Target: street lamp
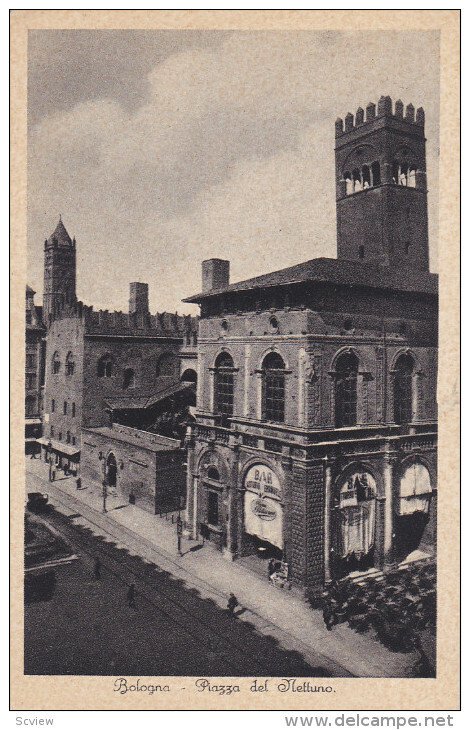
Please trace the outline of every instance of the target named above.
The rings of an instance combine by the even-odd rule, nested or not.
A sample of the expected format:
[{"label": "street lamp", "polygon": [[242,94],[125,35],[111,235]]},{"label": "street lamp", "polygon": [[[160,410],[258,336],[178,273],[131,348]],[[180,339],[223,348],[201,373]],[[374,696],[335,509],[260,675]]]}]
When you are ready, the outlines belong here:
[{"label": "street lamp", "polygon": [[107,513],[107,508],[106,504],[107,498],[107,491],[106,468],[106,462],[105,457],[102,451],[99,451],[98,458],[100,462],[102,462],[103,473],[102,488],[103,505],[102,510],[103,513]]},{"label": "street lamp", "polygon": [[181,495],[179,495],[178,500],[178,505],[177,528],[177,547],[178,555],[182,557],[182,550],[181,546],[183,527],[183,522],[181,516],[181,508],[182,510],[181,501]]},{"label": "street lamp", "polygon": [[102,483],[103,491],[102,489],[103,503],[102,513],[107,513],[107,508],[106,504],[107,496],[107,485],[106,478],[104,478]]},{"label": "street lamp", "polygon": [[49,481],[52,482],[52,443],[50,439],[47,445],[47,457],[49,465]]}]

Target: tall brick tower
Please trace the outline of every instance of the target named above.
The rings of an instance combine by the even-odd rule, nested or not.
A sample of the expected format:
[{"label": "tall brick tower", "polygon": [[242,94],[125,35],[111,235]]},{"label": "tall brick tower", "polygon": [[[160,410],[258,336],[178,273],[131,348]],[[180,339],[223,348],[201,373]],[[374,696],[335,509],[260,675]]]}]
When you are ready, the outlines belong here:
[{"label": "tall brick tower", "polygon": [[335,125],[336,192],[337,204],[337,240],[338,258],[369,261],[388,267],[411,268],[429,272],[426,165],[424,126],[425,116],[422,107],[417,110],[410,103],[405,110],[402,101],[397,100],[393,111],[391,97],[381,97],[377,106],[370,102],[365,111],[360,107],[354,116],[349,112],[344,119],[337,119]]},{"label": "tall brick tower", "polygon": [[55,230],[44,244],[44,283],[43,306],[43,316],[46,327],[49,325],[50,315],[60,310],[66,302],[76,302],[76,246],[75,237],[72,241],[60,217]]}]

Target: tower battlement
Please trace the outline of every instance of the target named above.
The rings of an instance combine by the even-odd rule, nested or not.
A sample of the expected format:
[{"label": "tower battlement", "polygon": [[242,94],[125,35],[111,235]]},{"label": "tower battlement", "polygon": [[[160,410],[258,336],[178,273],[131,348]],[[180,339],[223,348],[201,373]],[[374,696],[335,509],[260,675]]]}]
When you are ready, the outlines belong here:
[{"label": "tower battlement", "polygon": [[143,313],[130,313],[121,311],[97,310],[83,302],[70,299],[57,303],[50,314],[48,325],[57,320],[68,318],[75,318],[83,321],[86,334],[109,336],[146,337],[172,337],[183,338],[187,344],[191,344],[197,335],[198,327],[198,318],[193,316],[167,312],[153,314]]},{"label": "tower battlement", "polygon": [[405,109],[403,102],[399,99],[395,103],[394,109],[392,100],[390,96],[381,96],[377,104],[372,102],[367,105],[365,110],[359,106],[354,116],[350,111],[344,118],[338,117],[335,123],[335,137],[337,138],[364,127],[367,127],[373,123],[376,124],[378,120],[390,119],[402,124],[413,125],[415,133],[419,133],[424,134],[425,118],[424,108],[420,107],[416,110],[413,104],[408,104]]},{"label": "tower battlement", "polygon": [[377,103],[368,104],[365,111],[360,106],[355,115],[348,113],[344,119],[337,119],[335,125],[335,160],[338,258],[371,262],[387,267],[410,268],[429,271],[427,211],[426,142],[424,132],[425,116],[422,107],[415,111],[413,104],[404,105],[400,98],[394,105],[390,96],[382,96]]}]

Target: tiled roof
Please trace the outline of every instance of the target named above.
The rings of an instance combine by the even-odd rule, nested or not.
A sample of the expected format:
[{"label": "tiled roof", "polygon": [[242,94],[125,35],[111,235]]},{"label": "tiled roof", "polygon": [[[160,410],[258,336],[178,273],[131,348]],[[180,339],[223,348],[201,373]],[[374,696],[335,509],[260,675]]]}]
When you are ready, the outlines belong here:
[{"label": "tiled roof", "polygon": [[343,259],[323,258],[317,258],[300,264],[267,274],[233,284],[220,289],[198,294],[185,299],[185,302],[196,303],[222,293],[296,284],[309,281],[349,286],[364,286],[381,289],[432,294],[437,294],[438,288],[438,276],[427,272],[408,269],[388,268],[375,264]]},{"label": "tiled roof", "polygon": [[183,391],[194,388],[194,384],[190,383],[178,382],[159,390],[150,392],[134,391],[134,393],[121,396],[114,396],[106,399],[105,404],[113,410],[123,410],[146,409],[165,399]]},{"label": "tiled roof", "polygon": [[143,438],[139,437],[140,432],[137,428],[135,435],[131,433],[122,433],[112,427],[103,426],[105,427],[90,428],[84,429],[84,433],[91,433],[100,435],[106,438],[121,442],[153,452],[172,451],[179,449],[179,444],[176,440],[163,437],[159,443],[158,439],[159,435],[148,432],[148,440],[145,439],[145,433]]}]

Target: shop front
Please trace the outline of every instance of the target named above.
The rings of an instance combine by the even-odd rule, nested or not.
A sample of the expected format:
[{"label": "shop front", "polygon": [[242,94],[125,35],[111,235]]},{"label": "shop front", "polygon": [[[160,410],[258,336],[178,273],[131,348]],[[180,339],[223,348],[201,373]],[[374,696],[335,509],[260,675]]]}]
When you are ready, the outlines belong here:
[{"label": "shop front", "polygon": [[79,472],[80,449],[75,446],[63,443],[53,439],[47,439],[43,437],[36,440],[41,447],[41,458],[49,464],[50,470],[50,478],[52,479],[55,473],[57,476],[57,471],[61,471],[66,475],[73,475],[77,476]]},{"label": "shop front", "polygon": [[337,486],[332,513],[332,575],[337,579],[356,572],[364,572],[374,567],[376,555],[377,519],[378,515],[377,504],[377,486],[375,478],[368,471],[357,469],[340,478]]},{"label": "shop front", "polygon": [[200,499],[198,532],[202,537],[220,550],[224,550],[227,546],[228,498],[228,468],[224,458],[215,449],[204,452],[199,464]]},{"label": "shop front", "polygon": [[424,464],[414,461],[413,463],[403,465],[398,476],[398,493],[395,500],[394,539],[394,552],[396,561],[400,562],[432,556],[435,551],[435,542],[433,526],[434,520],[431,519],[431,510],[435,509],[429,469]]},{"label": "shop front", "polygon": [[243,497],[243,553],[254,555],[261,560],[283,561],[284,551],[284,539],[283,528],[284,516],[282,487],[278,476],[272,468],[262,463],[251,465],[245,475],[242,483]]}]

